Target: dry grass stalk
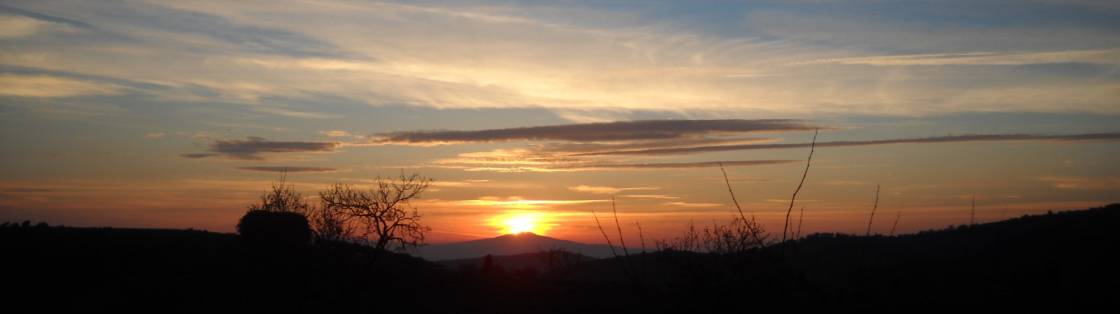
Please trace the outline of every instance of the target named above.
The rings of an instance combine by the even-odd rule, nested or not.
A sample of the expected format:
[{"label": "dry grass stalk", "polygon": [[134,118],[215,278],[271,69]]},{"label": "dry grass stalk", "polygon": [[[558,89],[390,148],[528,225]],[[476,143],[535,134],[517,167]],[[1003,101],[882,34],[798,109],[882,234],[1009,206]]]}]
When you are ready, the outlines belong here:
[{"label": "dry grass stalk", "polygon": [[798,223],[797,230],[795,234],[794,239],[799,239],[801,236],[801,232],[803,223],[804,213],[805,208],[801,206]]},{"label": "dry grass stalk", "polygon": [[723,166],[722,162],[718,163],[718,164],[724,179],[732,201],[736,208],[741,219],[746,220],[746,218],[743,211],[738,203],[731,186],[726,172]]},{"label": "dry grass stalk", "polygon": [[735,196],[727,175],[722,163],[718,163],[730,196],[739,214],[739,218],[733,221],[733,223],[740,222],[744,224],[748,228],[738,228],[735,230],[744,230],[749,232],[744,234],[750,235],[754,238],[754,242],[759,246],[765,246],[765,240],[761,234],[762,232],[755,219],[753,212],[750,220],[746,217],[742,209]]},{"label": "dry grass stalk", "polygon": [[899,221],[901,216],[901,211],[898,211],[896,215],[896,219],[895,219],[891,229],[889,235],[892,236],[894,235]]},{"label": "dry grass stalk", "polygon": [[785,222],[783,226],[783,230],[782,243],[786,240],[790,221],[790,217],[796,198],[804,183],[809,169],[811,165],[812,157],[815,150],[815,143],[820,129],[815,130],[811,145],[811,148],[803,174],[797,187],[791,197],[790,203],[785,216]]},{"label": "dry grass stalk", "polygon": [[618,233],[620,245],[623,251],[625,256],[629,257],[628,249],[625,243],[623,233],[619,219],[617,213],[617,209],[615,203],[615,199],[612,195],[611,203],[612,211],[614,219],[616,224],[616,228]]},{"label": "dry grass stalk", "polygon": [[636,226],[639,232],[639,237],[641,245],[642,252],[645,253],[647,250],[646,243],[644,239],[644,236],[642,228],[639,221],[635,221]]},{"label": "dry grass stalk", "polygon": [[607,234],[603,228],[594,210],[592,210],[593,217],[596,223],[599,230],[607,243],[613,257],[617,257],[618,256],[612,242]]},{"label": "dry grass stalk", "polygon": [[871,228],[876,211],[878,206],[879,200],[880,189],[880,185],[876,185],[876,193],[873,208],[870,215],[869,220],[866,231],[865,236],[869,236],[870,234]]},{"label": "dry grass stalk", "polygon": [[970,225],[976,224],[975,223],[975,214],[976,210],[975,203],[975,195],[972,195],[971,202],[970,221]]}]

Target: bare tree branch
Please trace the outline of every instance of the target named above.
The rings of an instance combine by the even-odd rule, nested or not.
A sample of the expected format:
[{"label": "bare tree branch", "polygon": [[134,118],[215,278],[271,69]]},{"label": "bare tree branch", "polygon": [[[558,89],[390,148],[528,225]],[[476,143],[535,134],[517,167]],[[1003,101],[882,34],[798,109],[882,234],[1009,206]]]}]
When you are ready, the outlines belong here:
[{"label": "bare tree branch", "polygon": [[422,245],[430,228],[420,222],[422,215],[411,205],[411,201],[418,198],[430,185],[433,180],[414,174],[408,177],[402,172],[398,180],[388,180],[378,176],[375,180],[374,187],[367,191],[358,190],[349,185],[338,183],[320,193],[323,211],[336,212],[345,217],[345,221],[355,220],[362,229],[362,238],[368,241],[377,249],[385,249],[391,246],[400,251],[408,246]]}]

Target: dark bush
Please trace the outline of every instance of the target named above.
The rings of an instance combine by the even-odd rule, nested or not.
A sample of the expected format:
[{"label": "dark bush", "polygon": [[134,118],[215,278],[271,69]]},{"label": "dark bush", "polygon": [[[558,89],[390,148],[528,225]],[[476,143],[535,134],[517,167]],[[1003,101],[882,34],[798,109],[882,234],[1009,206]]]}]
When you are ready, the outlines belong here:
[{"label": "dark bush", "polygon": [[307,219],[302,214],[291,212],[282,212],[259,210],[249,210],[240,220],[237,226],[238,232],[246,242],[253,243],[289,244],[296,245],[309,243],[311,238],[311,231]]}]

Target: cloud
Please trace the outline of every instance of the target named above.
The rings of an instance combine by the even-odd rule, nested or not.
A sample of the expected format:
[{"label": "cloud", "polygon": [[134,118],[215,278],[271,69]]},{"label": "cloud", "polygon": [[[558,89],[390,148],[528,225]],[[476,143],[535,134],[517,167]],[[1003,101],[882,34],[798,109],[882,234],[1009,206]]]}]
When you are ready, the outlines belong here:
[{"label": "cloud", "polygon": [[627,191],[656,190],[659,188],[654,187],[624,187],[624,188],[604,186],[599,186],[579,185],[577,186],[569,186],[568,189],[573,191],[590,193],[595,194],[616,194],[620,192]]},{"label": "cloud", "polygon": [[144,138],[151,139],[158,139],[163,138],[167,135],[166,134],[165,132],[150,132],[145,134]]},{"label": "cloud", "polygon": [[663,203],[660,205],[674,207],[699,208],[706,208],[715,207],[726,206],[725,204],[713,203],[704,203],[682,202],[677,201],[673,202],[669,202]]},{"label": "cloud", "polygon": [[1098,50],[1078,50],[1010,53],[1006,52],[981,52],[895,55],[824,59],[800,62],[795,63],[795,65],[830,64],[859,65],[892,66],[967,65],[1019,65],[1042,64],[1077,63],[1112,65],[1120,64],[1120,49],[1100,49]]},{"label": "cloud", "polygon": [[[26,16],[18,15],[0,14],[0,39],[17,39],[51,32],[72,33],[77,32],[80,25],[71,21],[60,20],[50,21]],[[42,18],[50,18],[44,16]]]},{"label": "cloud", "polygon": [[519,209],[534,209],[548,207],[570,205],[577,205],[599,203],[607,202],[607,200],[544,200],[524,199],[520,197],[514,196],[505,198],[495,197],[481,197],[477,199],[469,200],[464,200],[455,202],[460,205],[473,206],[496,207]]},{"label": "cloud", "polygon": [[546,152],[553,152],[566,154],[624,150],[647,149],[658,148],[708,146],[721,145],[757,144],[776,141],[776,139],[770,138],[716,138],[698,137],[694,136],[685,138],[661,140],[652,140],[630,141],[599,143],[567,142],[558,142],[546,143],[540,146],[540,150]]},{"label": "cloud", "polygon": [[238,167],[238,169],[242,170],[264,172],[303,172],[333,172],[338,170],[334,168],[320,167],[286,166],[245,166],[243,167]]},{"label": "cloud", "polygon": [[738,160],[736,161],[715,161],[693,162],[621,163],[610,163],[560,164],[533,166],[492,166],[458,167],[468,171],[518,172],[565,172],[598,171],[641,170],[656,170],[718,167],[722,165],[726,167],[771,165],[795,162],[797,160]]},{"label": "cloud", "polygon": [[631,198],[644,199],[658,199],[665,200],[674,199],[678,199],[681,197],[668,195],[652,194],[627,194],[625,195],[621,195],[621,197]]},{"label": "cloud", "polygon": [[[399,3],[276,0],[265,3],[234,1],[57,3],[31,0],[6,5],[17,11],[75,21],[91,27],[63,41],[35,38],[0,52],[0,65],[118,80],[148,81],[168,88],[152,92],[161,100],[256,104],[278,98],[300,100],[290,108],[255,107],[268,113],[309,118],[331,118],[315,111],[314,99],[325,96],[373,105],[401,105],[446,108],[544,108],[568,113],[592,110],[722,111],[735,114],[765,112],[802,114],[833,113],[918,114],[956,112],[962,102],[970,110],[1004,111],[1115,112],[1115,77],[1050,68],[1024,75],[1019,67],[996,69],[979,76],[967,69],[871,69],[855,72],[822,63],[790,66],[796,62],[905,52],[928,55],[893,62],[1019,63],[1032,64],[1048,59],[1099,62],[1110,56],[1095,54],[1092,49],[1116,49],[1116,32],[1089,18],[1077,22],[1060,12],[1028,3],[1025,10],[989,10],[938,16],[934,12],[954,11],[940,6],[923,11],[942,21],[958,21],[961,16],[981,17],[972,23],[930,25],[919,20],[868,19],[858,5],[832,10],[795,10],[734,4],[718,10],[744,12],[703,21],[698,25],[674,19],[692,14],[649,14],[661,6],[630,6],[568,5],[561,9],[546,5]],[[1027,13],[1064,18],[1061,25],[1022,25],[993,29],[986,16]],[[37,22],[22,22],[27,27],[11,27],[13,36],[42,32]],[[1090,63],[1094,71],[1107,72],[1112,63]],[[978,50],[1002,55],[967,55]],[[984,97],[957,98],[962,93]],[[1007,98],[1025,93],[1035,97]],[[844,62],[884,62],[852,59]],[[1017,19],[1036,21],[1034,15]]]},{"label": "cloud", "polygon": [[299,111],[281,108],[269,107],[253,107],[253,110],[258,112],[294,118],[309,119],[336,119],[340,117],[334,115],[315,112],[311,112]]},{"label": "cloud", "polygon": [[715,134],[728,134],[758,132],[793,131],[811,130],[817,128],[796,120],[753,120],[728,119],[724,120],[650,120],[544,126],[466,131],[449,130],[437,131],[414,131],[376,134],[366,143],[373,144],[423,145],[513,141],[555,141],[588,142],[648,140],[668,140]]},{"label": "cloud", "polygon": [[211,157],[215,156],[219,156],[219,154],[211,153],[187,153],[183,154],[178,155],[185,158],[195,159]]},{"label": "cloud", "polygon": [[27,17],[8,15],[0,15],[0,39],[9,39],[23,37],[33,35],[49,24],[49,23],[39,20]]},{"label": "cloud", "polygon": [[462,169],[468,171],[517,172],[565,172],[643,170],[678,169],[726,166],[757,166],[787,163],[793,160],[740,160],[720,161],[648,162],[641,158],[633,159],[605,158],[583,154],[573,154],[565,152],[553,152],[536,149],[519,149],[497,149],[490,151],[462,153],[455,157],[435,161],[434,165],[445,168]]},{"label": "cloud", "polygon": [[[1120,140],[1120,133],[1085,133],[1087,134],[1052,135],[1008,134],[1004,135],[990,134],[981,134],[916,138],[907,138],[880,140],[846,141],[816,142],[816,147],[838,147],[901,144],[947,143],[962,142],[1020,141],[1053,141],[1062,142],[1085,141],[1111,141]],[[785,144],[730,145],[723,145],[677,148],[630,150],[584,153],[573,155],[580,156],[622,155],[664,155],[743,150],[775,149],[808,148],[812,143],[789,143]]]},{"label": "cloud", "polygon": [[1040,177],[1038,180],[1049,183],[1055,188],[1069,190],[1120,190],[1120,177],[1079,177],[1059,176]]},{"label": "cloud", "polygon": [[329,131],[320,131],[320,135],[321,134],[331,137],[347,137],[351,135],[349,132],[341,130],[331,130]]},{"label": "cloud", "polygon": [[248,137],[244,140],[216,140],[209,144],[209,148],[207,153],[200,153],[182,154],[181,156],[187,158],[203,158],[217,156],[224,156],[231,159],[252,160],[263,160],[262,153],[290,153],[313,152],[333,152],[340,144],[333,142],[312,142],[290,141],[272,141],[259,137]]},{"label": "cloud", "polygon": [[54,98],[96,95],[113,95],[121,93],[120,86],[104,83],[87,81],[61,77],[46,75],[0,74],[0,96],[32,97],[37,98]]}]

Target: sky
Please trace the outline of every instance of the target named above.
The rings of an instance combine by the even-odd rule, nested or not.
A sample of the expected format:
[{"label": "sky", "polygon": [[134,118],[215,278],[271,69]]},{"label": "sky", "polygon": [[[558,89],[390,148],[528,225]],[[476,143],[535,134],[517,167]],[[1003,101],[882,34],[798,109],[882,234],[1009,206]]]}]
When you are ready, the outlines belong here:
[{"label": "sky", "polygon": [[314,202],[315,192],[335,182],[364,186],[376,178],[416,173],[435,180],[416,205],[431,228],[429,243],[492,237],[508,230],[501,217],[533,217],[537,233],[584,242],[603,242],[593,218],[611,218],[612,198],[627,237],[636,237],[639,222],[646,239],[672,238],[691,224],[725,223],[736,214],[719,167],[722,163],[739,204],[773,233],[781,229],[816,134],[812,163],[793,208],[806,232],[864,233],[880,187],[872,233],[909,232],[1056,210],[1085,208],[1120,201],[1120,5],[1112,1],[409,1],[4,1],[0,14],[0,221],[28,220],[75,226],[190,228],[229,233],[251,202],[282,174]]}]

